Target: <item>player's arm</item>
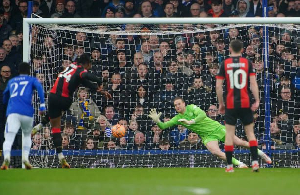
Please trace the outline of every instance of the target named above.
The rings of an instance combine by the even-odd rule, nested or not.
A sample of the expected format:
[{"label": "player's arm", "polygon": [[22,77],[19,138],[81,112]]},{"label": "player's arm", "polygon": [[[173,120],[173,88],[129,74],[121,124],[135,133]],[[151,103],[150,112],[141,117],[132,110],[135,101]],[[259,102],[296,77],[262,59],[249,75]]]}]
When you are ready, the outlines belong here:
[{"label": "player's arm", "polygon": [[203,121],[207,116],[206,117],[206,113],[197,106],[193,106],[193,112],[197,117],[194,119],[195,123]]},{"label": "player's arm", "polygon": [[177,120],[179,120],[175,117],[174,117],[169,121],[165,122],[161,122],[160,119],[159,119],[162,113],[157,113],[155,107],[153,110],[152,108],[148,116],[158,125],[161,130],[162,128],[162,130],[175,125],[178,124]]},{"label": "player's arm", "polygon": [[191,112],[197,117],[191,120],[184,119],[180,119],[177,121],[184,123],[188,125],[190,125],[200,122],[206,118],[207,117],[205,112],[198,107],[199,106],[193,105],[190,111]]},{"label": "player's arm", "polygon": [[220,68],[218,74],[216,76],[216,92],[219,104],[219,112],[222,114],[226,113],[225,112],[225,106],[223,98],[223,84],[225,77],[225,66],[224,61],[220,64]]},{"label": "player's arm", "polygon": [[251,109],[254,111],[258,109],[259,105],[259,100],[260,102],[259,96],[259,92],[258,85],[256,79],[256,74],[253,68],[252,62],[249,60],[248,59],[249,69],[249,73],[250,85],[250,89],[255,99],[255,103],[252,105]]},{"label": "player's arm", "polygon": [[87,80],[92,82],[96,82],[98,85],[99,87],[102,83],[102,80],[95,75],[89,72],[85,71],[81,73],[80,74],[80,75],[83,80]]},{"label": "player's arm", "polygon": [[216,79],[216,91],[219,104],[220,104],[224,105],[223,94],[223,81],[225,80],[218,78],[220,79]]},{"label": "player's arm", "polygon": [[39,110],[41,115],[44,114],[45,114],[46,110],[45,104],[44,91],[42,86],[40,82],[36,79],[34,79],[34,83],[33,81],[34,86],[36,89],[38,93],[38,95],[40,99],[40,108]]},{"label": "player's arm", "polygon": [[260,102],[259,96],[259,92],[258,85],[256,80],[256,76],[254,75],[250,75],[250,89],[253,94],[254,98],[255,98],[255,102],[252,106],[251,109],[254,111],[258,109],[259,105],[259,100]]}]

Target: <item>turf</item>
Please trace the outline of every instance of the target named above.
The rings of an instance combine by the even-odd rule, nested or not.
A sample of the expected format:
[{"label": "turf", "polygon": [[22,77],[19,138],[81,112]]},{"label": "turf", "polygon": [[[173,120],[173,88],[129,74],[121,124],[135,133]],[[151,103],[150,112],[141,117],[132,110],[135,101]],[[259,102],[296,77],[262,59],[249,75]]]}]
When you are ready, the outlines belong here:
[{"label": "turf", "polygon": [[0,172],[0,187],[1,195],[36,195],[34,194],[43,195],[92,195],[96,194],[113,195],[161,195],[206,194],[227,195],[278,195],[276,194],[294,195],[299,194],[300,178],[300,169],[270,169],[261,169],[259,173],[252,173],[250,169],[235,169],[235,173],[225,173],[224,169],[216,168],[156,168],[152,169],[148,168],[128,168],[126,169],[72,169],[68,170],[62,169],[34,169],[29,171],[20,169],[12,169]]}]

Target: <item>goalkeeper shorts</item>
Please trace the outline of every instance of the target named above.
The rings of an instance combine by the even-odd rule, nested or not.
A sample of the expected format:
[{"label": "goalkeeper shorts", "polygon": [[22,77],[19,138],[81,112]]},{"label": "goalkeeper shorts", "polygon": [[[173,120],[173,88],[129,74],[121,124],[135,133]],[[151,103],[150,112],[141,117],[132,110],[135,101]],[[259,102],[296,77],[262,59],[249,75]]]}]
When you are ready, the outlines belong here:
[{"label": "goalkeeper shorts", "polygon": [[206,146],[207,143],[211,141],[218,141],[225,142],[225,139],[226,131],[224,126],[221,126],[223,127],[217,129],[211,133],[211,134],[207,136],[202,138],[202,141],[205,146]]}]

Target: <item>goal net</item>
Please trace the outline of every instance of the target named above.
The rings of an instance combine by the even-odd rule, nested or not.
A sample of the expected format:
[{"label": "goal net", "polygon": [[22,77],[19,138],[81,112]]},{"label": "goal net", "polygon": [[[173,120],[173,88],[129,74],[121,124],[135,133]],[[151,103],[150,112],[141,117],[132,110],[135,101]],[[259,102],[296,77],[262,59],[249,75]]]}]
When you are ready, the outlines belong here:
[{"label": "goal net", "polygon": [[[191,167],[223,167],[226,163],[209,153],[198,136],[181,126],[177,126],[161,131],[147,116],[152,107],[163,113],[161,120],[165,122],[176,114],[172,101],[177,96],[181,97],[189,104],[195,104],[207,113],[207,116],[224,124],[224,117],[219,114],[215,89],[215,75],[217,74],[220,62],[229,56],[228,44],[232,39],[241,39],[244,44],[243,56],[251,60],[256,71],[261,100],[259,110],[254,113],[255,123],[255,134],[259,143],[259,147],[271,156],[275,167],[299,167],[299,157],[299,86],[296,85],[300,76],[300,34],[299,25],[288,25],[204,24],[40,24],[31,25],[29,53],[33,73],[40,79],[47,94],[54,83],[58,73],[84,53],[90,53],[93,66],[91,72],[102,78],[104,87],[112,94],[113,99],[107,99],[99,93],[92,93],[82,87],[75,93],[70,111],[63,116],[62,125],[63,148],[71,167]],[[35,167],[59,167],[48,124],[39,132],[32,137],[33,142],[30,160]],[[126,126],[127,132],[124,138],[113,138],[110,128],[118,122]],[[247,149],[235,147],[235,157],[246,164],[250,164],[250,155]],[[236,135],[242,139],[246,139],[242,124],[238,121]],[[20,152],[15,151],[15,167],[20,165]],[[38,115],[36,108],[35,124],[42,120]],[[36,95],[34,102],[39,102]],[[223,142],[219,147],[223,150]],[[262,166],[266,165],[261,160]]]}]

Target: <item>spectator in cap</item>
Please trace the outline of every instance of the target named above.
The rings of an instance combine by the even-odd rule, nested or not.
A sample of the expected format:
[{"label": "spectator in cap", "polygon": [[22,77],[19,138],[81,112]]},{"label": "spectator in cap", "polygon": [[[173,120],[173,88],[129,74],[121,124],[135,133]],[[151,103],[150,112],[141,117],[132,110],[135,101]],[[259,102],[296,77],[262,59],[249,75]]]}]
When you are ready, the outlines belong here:
[{"label": "spectator in cap", "polygon": [[55,14],[54,12],[51,16],[51,18],[59,18],[64,14],[65,10],[65,1],[63,0],[57,0],[56,3]]},{"label": "spectator in cap", "polygon": [[113,0],[108,3],[108,4],[103,10],[101,17],[105,17],[105,16],[107,13],[107,9],[115,10],[114,11],[115,14],[117,8],[121,6],[122,7],[124,7],[124,1],[122,0]]},{"label": "spectator in cap", "polygon": [[114,18],[115,17],[116,9],[112,7],[107,7],[104,11],[103,13],[105,18]]}]

